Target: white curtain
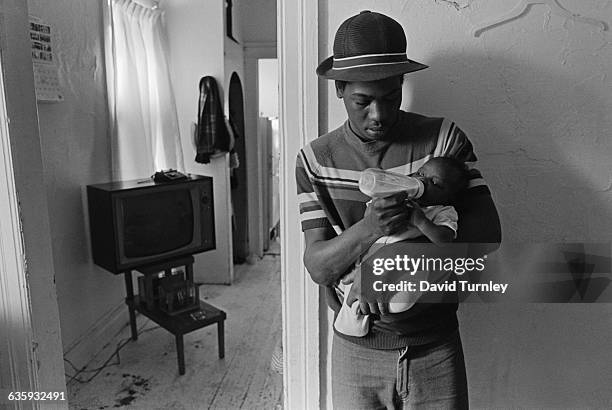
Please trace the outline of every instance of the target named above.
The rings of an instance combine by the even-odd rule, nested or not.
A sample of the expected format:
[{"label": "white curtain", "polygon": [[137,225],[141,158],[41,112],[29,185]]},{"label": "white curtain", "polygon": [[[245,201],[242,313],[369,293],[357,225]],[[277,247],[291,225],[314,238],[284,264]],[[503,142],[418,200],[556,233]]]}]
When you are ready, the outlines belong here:
[{"label": "white curtain", "polygon": [[155,171],[172,168],[183,172],[184,168],[175,99],[170,77],[166,37],[162,10],[145,7],[132,0],[107,0],[105,15],[106,25],[105,50],[108,96],[111,121],[112,155],[113,178],[123,180],[150,177]]}]

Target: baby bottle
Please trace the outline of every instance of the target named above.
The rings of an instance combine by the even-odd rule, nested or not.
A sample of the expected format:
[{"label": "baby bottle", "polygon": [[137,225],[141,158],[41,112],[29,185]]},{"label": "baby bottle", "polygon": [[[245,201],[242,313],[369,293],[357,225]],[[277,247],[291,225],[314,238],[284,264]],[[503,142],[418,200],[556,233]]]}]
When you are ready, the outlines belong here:
[{"label": "baby bottle", "polygon": [[369,168],[361,172],[359,183],[359,188],[362,193],[374,198],[381,198],[405,191],[410,199],[415,199],[421,197],[425,189],[422,181],[417,178],[397,173],[374,168]]}]

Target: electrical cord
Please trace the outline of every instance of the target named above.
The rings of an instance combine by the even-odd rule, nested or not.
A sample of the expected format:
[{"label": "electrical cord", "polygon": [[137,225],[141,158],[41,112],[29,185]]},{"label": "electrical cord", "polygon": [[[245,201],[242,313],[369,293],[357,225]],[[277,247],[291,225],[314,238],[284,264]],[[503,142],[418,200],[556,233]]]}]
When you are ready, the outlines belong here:
[{"label": "electrical cord", "polygon": [[[122,348],[130,342],[131,336],[119,341],[115,350],[100,367],[93,369],[87,369],[83,368],[79,370],[70,360],[64,357],[64,361],[68,363],[76,372],[73,376],[65,373],[65,377],[69,378],[68,383],[75,381],[79,383],[84,384],[91,382],[96,377],[105,369],[112,366],[116,366],[120,364],[120,357],[119,353]],[[155,326],[136,333],[139,335],[160,328],[160,326]],[[84,380],[76,377],[83,373],[93,373],[93,375]],[[110,363],[115,356],[117,360],[113,363]]]}]

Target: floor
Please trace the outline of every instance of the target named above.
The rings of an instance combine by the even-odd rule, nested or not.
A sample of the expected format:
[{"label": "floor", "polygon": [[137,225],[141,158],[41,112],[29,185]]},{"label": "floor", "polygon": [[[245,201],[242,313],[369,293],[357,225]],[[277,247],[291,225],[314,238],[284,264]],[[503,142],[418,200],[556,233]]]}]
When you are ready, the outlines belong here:
[{"label": "floor", "polygon": [[[226,312],[225,333],[225,359],[218,359],[216,324],[185,335],[186,374],[180,377],[178,373],[174,336],[140,315],[137,320],[140,334],[137,342],[129,342],[129,331],[126,327],[107,348],[76,379],[68,383],[70,409],[107,409],[111,408],[146,409],[282,409],[282,376],[278,369],[278,361],[271,361],[273,352],[281,337],[280,256],[273,245],[270,251],[253,265],[245,264],[235,266],[235,282],[232,286],[216,285],[205,285],[200,288],[201,298]],[[121,346],[118,355],[112,354]],[[94,376],[93,380],[83,383]]]}]

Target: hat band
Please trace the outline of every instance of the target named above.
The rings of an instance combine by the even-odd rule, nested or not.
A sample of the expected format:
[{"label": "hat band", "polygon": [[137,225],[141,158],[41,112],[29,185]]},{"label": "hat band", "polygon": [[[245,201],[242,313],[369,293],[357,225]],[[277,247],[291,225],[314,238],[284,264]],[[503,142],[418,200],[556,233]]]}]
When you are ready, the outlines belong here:
[{"label": "hat band", "polygon": [[333,58],[333,69],[346,69],[366,66],[385,65],[407,62],[408,60],[405,53],[388,53],[384,54],[375,54],[355,56],[340,58]]}]

